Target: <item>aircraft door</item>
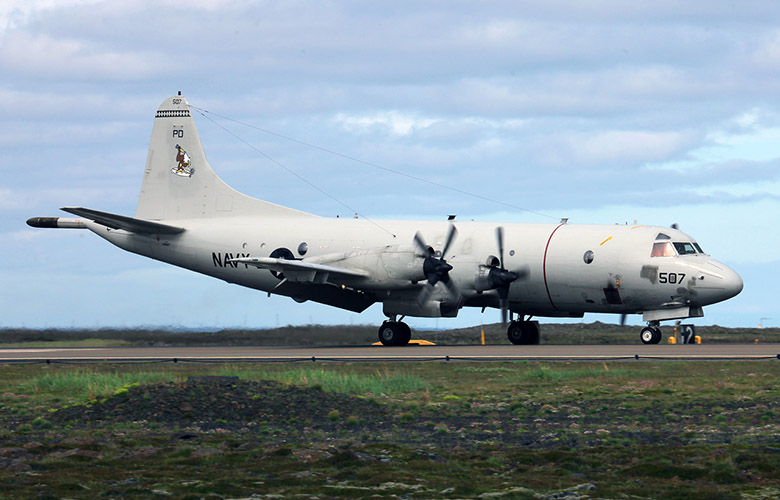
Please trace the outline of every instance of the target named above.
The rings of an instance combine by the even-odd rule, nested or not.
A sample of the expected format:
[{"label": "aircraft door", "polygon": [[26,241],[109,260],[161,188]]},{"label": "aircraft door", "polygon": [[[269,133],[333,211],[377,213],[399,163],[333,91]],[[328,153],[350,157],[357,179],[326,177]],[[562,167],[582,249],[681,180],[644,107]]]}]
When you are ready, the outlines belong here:
[{"label": "aircraft door", "polygon": [[620,312],[625,309],[626,292],[620,253],[617,244],[611,244],[618,235],[605,233],[604,227],[588,226],[570,226],[562,223],[551,235],[546,249],[544,265],[546,289],[551,306],[560,313],[580,314],[584,312]]}]

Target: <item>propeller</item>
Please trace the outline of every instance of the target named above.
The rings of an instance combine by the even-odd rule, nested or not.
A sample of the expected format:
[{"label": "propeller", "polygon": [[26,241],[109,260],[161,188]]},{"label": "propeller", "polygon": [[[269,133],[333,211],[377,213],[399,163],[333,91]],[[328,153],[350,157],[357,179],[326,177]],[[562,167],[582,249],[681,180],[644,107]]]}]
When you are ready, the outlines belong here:
[{"label": "propeller", "polygon": [[504,230],[502,226],[496,227],[496,237],[499,255],[499,268],[494,267],[489,270],[488,278],[492,288],[496,290],[499,296],[499,300],[501,311],[502,325],[506,325],[508,313],[508,296],[511,283],[522,277],[527,276],[528,269],[518,272],[508,271],[504,266]]},{"label": "propeller", "polygon": [[416,233],[414,239],[415,244],[421,252],[424,258],[423,267],[423,272],[427,280],[427,282],[420,292],[417,298],[418,305],[422,307],[429,299],[434,290],[434,286],[439,282],[443,283],[456,304],[460,305],[462,298],[455,284],[449,277],[449,272],[453,267],[445,261],[445,257],[457,235],[457,230],[455,226],[451,224],[449,228],[444,246],[439,255],[429,246],[425,242],[419,232]]}]

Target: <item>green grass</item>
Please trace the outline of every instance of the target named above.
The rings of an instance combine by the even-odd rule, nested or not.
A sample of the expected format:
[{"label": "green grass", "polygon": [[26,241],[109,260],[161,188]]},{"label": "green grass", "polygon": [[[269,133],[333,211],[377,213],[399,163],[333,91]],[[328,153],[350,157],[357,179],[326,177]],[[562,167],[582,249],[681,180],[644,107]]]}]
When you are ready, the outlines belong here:
[{"label": "green grass", "polygon": [[614,378],[623,376],[629,373],[623,368],[614,368],[610,369],[607,365],[591,364],[581,367],[574,367],[561,364],[533,364],[526,362],[520,362],[519,366],[510,367],[502,366],[483,366],[469,367],[467,371],[484,376],[498,375],[513,381],[531,381],[538,382],[542,381],[557,382],[567,380],[606,376]]},{"label": "green grass", "polygon": [[280,369],[276,367],[228,365],[216,371],[216,375],[225,375],[236,376],[245,380],[275,380],[286,384],[320,388],[325,391],[349,394],[380,395],[392,395],[419,391],[426,388],[428,384],[421,377],[386,367],[374,371],[364,372],[353,371],[348,368],[343,368],[335,370],[329,365]]},{"label": "green grass", "polygon": [[151,384],[172,381],[177,378],[175,374],[165,371],[134,372],[116,371],[104,371],[98,368],[90,367],[68,367],[62,370],[49,371],[26,379],[14,387],[9,387],[9,392],[39,397],[45,400],[60,397],[67,398],[71,404],[85,402],[100,397],[108,396],[132,384]]}]

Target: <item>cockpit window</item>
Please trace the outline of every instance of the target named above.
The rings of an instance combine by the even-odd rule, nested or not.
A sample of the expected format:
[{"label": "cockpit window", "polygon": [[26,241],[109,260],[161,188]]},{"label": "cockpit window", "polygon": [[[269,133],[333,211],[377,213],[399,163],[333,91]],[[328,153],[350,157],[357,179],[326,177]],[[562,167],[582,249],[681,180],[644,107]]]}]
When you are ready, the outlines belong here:
[{"label": "cockpit window", "polygon": [[675,256],[676,253],[670,241],[662,241],[660,242],[654,242],[652,250],[651,257],[662,257]]},{"label": "cockpit window", "polygon": [[666,257],[680,255],[695,255],[698,253],[704,254],[700,246],[695,242],[672,242],[664,239],[662,236],[667,236],[660,233],[657,240],[653,245],[651,257]]},{"label": "cockpit window", "polygon": [[658,233],[657,237],[656,235],[656,240],[669,240],[671,239],[670,236],[669,236],[664,233]]},{"label": "cockpit window", "polygon": [[696,249],[691,242],[674,242],[674,246],[677,251],[680,255],[684,255],[695,254],[697,253]]}]

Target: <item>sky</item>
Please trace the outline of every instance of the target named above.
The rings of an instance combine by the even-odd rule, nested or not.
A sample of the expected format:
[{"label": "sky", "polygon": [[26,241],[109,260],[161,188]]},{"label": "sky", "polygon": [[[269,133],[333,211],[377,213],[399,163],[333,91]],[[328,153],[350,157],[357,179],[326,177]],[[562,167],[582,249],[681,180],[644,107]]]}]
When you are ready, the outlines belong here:
[{"label": "sky", "polygon": [[[780,11],[774,1],[457,1],[187,1],[4,0],[0,12],[0,327],[100,327],[169,326],[193,328],[260,327],[294,324],[379,324],[383,318],[380,304],[358,314],[252,291],[121,251],[87,231],[30,229],[24,222],[31,216],[67,216],[59,207],[80,206],[128,215],[134,215],[155,111],[163,100],[181,90],[192,106],[209,112],[194,115],[211,167],[231,186],[252,196],[324,216],[360,214],[371,218],[444,219],[448,213],[475,220],[550,223],[567,216],[571,223],[634,223],[668,226],[676,222],[714,257],[740,272],[746,287],[738,297],[709,307],[695,325],[780,326],[776,296],[780,272]],[[407,319],[412,328],[452,328],[499,321],[498,311],[468,310],[455,319]],[[619,321],[615,316],[587,315],[581,321]]]}]

